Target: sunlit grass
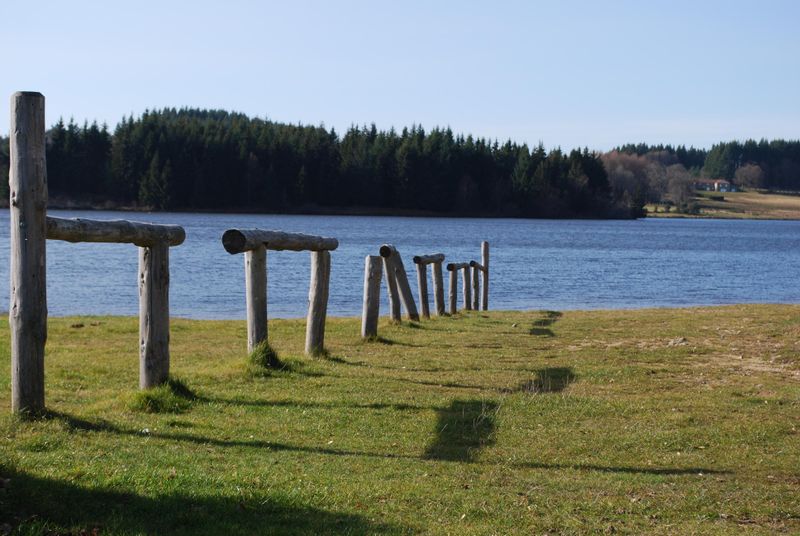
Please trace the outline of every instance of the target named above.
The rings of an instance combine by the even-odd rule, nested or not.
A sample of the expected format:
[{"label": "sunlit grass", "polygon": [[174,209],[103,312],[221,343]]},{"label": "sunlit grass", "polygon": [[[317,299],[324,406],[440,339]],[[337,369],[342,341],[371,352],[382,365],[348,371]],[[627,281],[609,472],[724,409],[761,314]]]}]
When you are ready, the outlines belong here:
[{"label": "sunlit grass", "polygon": [[[247,356],[245,322],[172,320],[171,373],[182,383],[139,393],[136,318],[50,318],[46,370],[48,412],[43,419],[28,422],[10,415],[7,395],[0,422],[0,523],[26,534],[179,534],[388,534],[692,533],[767,534],[800,532],[800,306],[752,306],[671,310],[571,312],[473,312],[414,324],[381,322],[378,339],[360,341],[358,319],[330,319],[326,335],[327,357],[304,357],[304,321],[270,321],[270,342],[282,364],[255,375]],[[0,389],[9,394],[8,327],[0,327]]]}]

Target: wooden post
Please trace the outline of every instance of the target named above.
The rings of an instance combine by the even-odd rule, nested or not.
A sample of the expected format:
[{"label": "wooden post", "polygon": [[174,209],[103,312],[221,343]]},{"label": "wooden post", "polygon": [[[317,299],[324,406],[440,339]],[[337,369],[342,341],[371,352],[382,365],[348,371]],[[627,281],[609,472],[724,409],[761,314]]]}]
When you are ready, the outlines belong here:
[{"label": "wooden post", "polygon": [[410,320],[419,321],[419,316],[401,256],[393,245],[385,244],[380,247],[379,251],[381,256],[390,260],[390,266],[394,268],[389,272],[394,275],[399,296],[406,313]]},{"label": "wooden post", "polygon": [[472,279],[472,308],[475,310],[479,310],[480,304],[479,305],[480,295],[480,268],[476,265],[471,265]]},{"label": "wooden post", "polygon": [[390,312],[390,318],[392,322],[401,322],[400,303],[398,294],[397,283],[394,266],[391,257],[382,257],[383,261],[384,274],[387,284],[387,289]]},{"label": "wooden post", "polygon": [[267,308],[267,258],[265,245],[261,244],[254,249],[245,252],[246,295],[247,318],[248,353],[252,352],[259,343],[268,339]]},{"label": "wooden post", "polygon": [[330,252],[325,250],[311,252],[311,279],[309,291],[309,305],[306,330],[305,352],[309,355],[317,355],[324,352],[324,337],[330,274]]},{"label": "wooden post", "polygon": [[488,310],[489,282],[489,245],[488,241],[482,241],[481,245],[482,257],[481,263],[483,267],[482,273],[483,275],[483,291],[481,305],[481,309],[485,311]]},{"label": "wooden post", "polygon": [[457,285],[458,269],[451,269],[450,265],[448,265],[449,277],[449,312],[452,316],[457,313]]},{"label": "wooden post", "polygon": [[427,264],[420,263],[415,265],[416,267],[420,304],[423,318],[430,318],[428,294],[427,277]]},{"label": "wooden post", "polygon": [[434,301],[436,313],[437,316],[441,316],[445,314],[444,293],[442,270],[442,262],[436,262],[432,264],[432,269],[434,293]]},{"label": "wooden post", "polygon": [[152,246],[139,248],[139,272],[140,320],[139,324],[140,348],[140,388],[144,389],[154,387],[167,381],[169,373],[169,245],[163,242]]},{"label": "wooden post", "polygon": [[381,266],[382,258],[379,256],[372,256],[368,255],[365,259],[364,292],[363,301],[361,334],[362,338],[377,337],[380,302],[380,294]]},{"label": "wooden post", "polygon": [[44,410],[44,351],[47,333],[46,274],[46,215],[47,193],[45,150],[45,100],[42,94],[30,92],[18,92],[11,96],[10,153],[9,185],[10,193],[10,292],[9,315],[11,356],[12,412],[37,414]]},{"label": "wooden post", "polygon": [[470,273],[471,269],[467,263],[462,268],[462,282],[463,304],[463,308],[466,310],[472,310],[471,287],[471,280]]}]

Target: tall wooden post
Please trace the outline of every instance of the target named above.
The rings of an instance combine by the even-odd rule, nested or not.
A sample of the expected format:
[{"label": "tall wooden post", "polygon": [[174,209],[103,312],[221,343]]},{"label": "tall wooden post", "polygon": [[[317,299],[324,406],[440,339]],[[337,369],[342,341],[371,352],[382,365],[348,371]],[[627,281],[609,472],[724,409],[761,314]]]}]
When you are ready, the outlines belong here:
[{"label": "tall wooden post", "polygon": [[469,265],[465,264],[462,268],[462,284],[463,302],[463,306],[465,310],[472,310],[471,287],[471,275],[470,273],[471,269]]},{"label": "tall wooden post", "polygon": [[479,266],[471,266],[472,278],[472,308],[475,310],[480,310],[480,302],[479,304],[480,296],[480,274],[481,270]]},{"label": "tall wooden post", "polygon": [[140,342],[140,388],[144,389],[154,387],[168,381],[170,361],[169,350],[169,245],[165,242],[160,242],[151,246],[139,248],[139,280],[140,314],[139,332]]},{"label": "tall wooden post", "polygon": [[9,318],[11,341],[12,412],[38,413],[44,410],[44,351],[47,333],[46,274],[46,217],[47,189],[45,151],[45,97],[39,93],[19,92],[11,96],[10,152],[9,188],[10,192],[10,288]]},{"label": "tall wooden post", "polygon": [[309,291],[309,305],[306,330],[305,350],[306,354],[311,355],[321,354],[324,350],[324,338],[330,275],[330,252],[326,250],[311,252],[311,279]]},{"label": "tall wooden post", "polygon": [[448,266],[449,276],[449,312],[452,316],[457,313],[457,287],[458,269],[451,269]]},{"label": "tall wooden post", "polygon": [[390,318],[392,322],[401,322],[400,303],[398,292],[396,276],[393,262],[392,261],[391,256],[386,257],[382,256],[383,262],[384,274],[387,284],[387,289],[390,313]]},{"label": "tall wooden post", "polygon": [[482,257],[481,263],[483,267],[482,273],[483,275],[483,291],[481,305],[481,309],[485,311],[488,310],[489,282],[489,245],[488,241],[482,241],[481,245]]},{"label": "tall wooden post", "polygon": [[419,294],[421,312],[423,317],[430,319],[427,279],[427,264],[419,263],[420,264],[415,264],[417,273],[418,288]]},{"label": "tall wooden post", "polygon": [[434,292],[434,303],[437,317],[445,314],[444,292],[442,272],[442,262],[436,262],[432,264],[432,272]]},{"label": "tall wooden post", "polygon": [[252,352],[257,345],[268,338],[267,309],[267,261],[266,247],[262,244],[254,249],[245,252],[246,297],[247,317],[248,352]]},{"label": "tall wooden post", "polygon": [[380,296],[381,264],[382,258],[379,256],[372,256],[368,255],[365,259],[364,292],[363,301],[361,334],[362,338],[374,337],[377,336],[380,304]]}]

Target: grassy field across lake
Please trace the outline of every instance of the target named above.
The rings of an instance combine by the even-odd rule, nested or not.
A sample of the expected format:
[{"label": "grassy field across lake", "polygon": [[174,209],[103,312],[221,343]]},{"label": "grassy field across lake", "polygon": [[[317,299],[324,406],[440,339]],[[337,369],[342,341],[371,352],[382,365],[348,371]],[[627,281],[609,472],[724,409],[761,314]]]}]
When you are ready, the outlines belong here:
[{"label": "grassy field across lake", "polygon": [[244,322],[172,320],[172,371],[192,393],[163,391],[147,399],[138,394],[137,319],[91,317],[50,319],[46,373],[48,415],[29,422],[10,415],[9,341],[7,323],[0,328],[0,386],[4,401],[0,413],[0,534],[587,534],[800,534],[800,306],[748,305],[712,308],[579,312],[474,312],[417,323],[380,324],[381,340],[361,342],[358,319],[329,319],[327,359],[302,357],[304,321],[280,320],[270,322],[270,339],[285,366],[281,371],[259,372],[246,363]]},{"label": "grassy field across lake", "polygon": [[648,217],[695,217],[737,219],[782,219],[795,220],[800,219],[800,195],[790,195],[767,192],[751,191],[742,192],[695,192],[692,202],[697,204],[699,213],[694,215],[681,214],[673,211],[666,213],[664,207],[651,205],[647,205]]}]

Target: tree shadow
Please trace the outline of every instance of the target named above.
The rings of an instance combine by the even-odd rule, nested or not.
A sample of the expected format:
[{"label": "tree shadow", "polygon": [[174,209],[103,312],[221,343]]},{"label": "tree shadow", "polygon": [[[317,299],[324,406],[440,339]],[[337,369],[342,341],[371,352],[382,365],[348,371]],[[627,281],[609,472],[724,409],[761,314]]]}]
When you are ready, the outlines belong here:
[{"label": "tree shadow", "polygon": [[474,462],[480,449],[494,443],[495,423],[496,414],[499,406],[496,402],[483,400],[454,400],[448,408],[438,409],[438,421],[436,427],[436,438],[423,455],[424,459],[451,461]]},{"label": "tree shadow", "polygon": [[542,316],[533,322],[529,333],[535,336],[554,337],[555,335],[553,331],[548,327],[555,323],[559,318],[563,316],[563,313],[556,311],[545,310],[538,313]]},{"label": "tree shadow", "polygon": [[570,367],[547,367],[549,368],[537,369],[535,377],[520,384],[516,391],[527,393],[548,393],[561,392],[571,383],[577,378]]},{"label": "tree shadow", "polygon": [[[388,524],[373,522],[360,515],[328,511],[310,506],[298,505],[296,501],[276,496],[262,495],[242,497],[199,495],[154,490],[147,496],[110,489],[85,487],[59,480],[31,475],[12,468],[0,466],[0,476],[10,480],[10,487],[0,504],[0,520],[18,528],[19,533],[76,534],[113,533],[127,535],[150,534],[282,534],[305,535],[328,534],[409,534],[410,529]],[[165,491],[169,486],[161,485]]]}]

